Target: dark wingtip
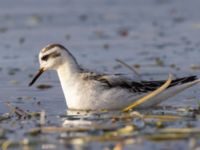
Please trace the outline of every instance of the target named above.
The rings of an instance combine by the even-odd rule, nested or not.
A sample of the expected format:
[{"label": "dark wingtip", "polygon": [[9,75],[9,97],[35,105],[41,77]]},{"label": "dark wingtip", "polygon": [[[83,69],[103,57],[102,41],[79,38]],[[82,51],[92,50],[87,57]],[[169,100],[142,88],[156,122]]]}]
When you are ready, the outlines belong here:
[{"label": "dark wingtip", "polygon": [[199,79],[198,78],[197,76],[196,76],[191,76],[187,77],[183,78],[182,84],[183,83],[191,82]]},{"label": "dark wingtip", "polygon": [[195,76],[191,76],[180,78],[173,80],[169,87],[175,86],[175,85],[179,84],[183,84],[197,80],[198,80],[198,77],[194,75]]}]

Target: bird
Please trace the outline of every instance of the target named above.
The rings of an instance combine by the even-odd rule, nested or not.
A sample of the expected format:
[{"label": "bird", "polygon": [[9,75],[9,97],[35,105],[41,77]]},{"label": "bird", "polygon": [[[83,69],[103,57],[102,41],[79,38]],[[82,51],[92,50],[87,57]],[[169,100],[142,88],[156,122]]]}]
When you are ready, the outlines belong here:
[{"label": "bird", "polygon": [[[54,43],[48,45],[41,49],[39,55],[39,59],[40,67],[38,71],[29,84],[31,87],[35,82],[42,74],[44,72],[48,70],[54,70],[57,72],[61,85],[66,101],[67,109],[72,110],[117,110],[122,109],[128,106],[138,99],[151,92],[155,90],[165,83],[165,80],[154,81],[142,80],[138,81],[123,75],[124,74],[113,74],[101,73],[88,70],[79,65],[77,61],[70,51],[65,47],[60,44]],[[179,78],[173,80],[167,88],[162,92],[157,95],[149,101],[148,101],[136,107],[139,109],[144,109],[153,107],[165,100],[190,87],[200,82],[197,76],[189,76],[185,77]]]}]

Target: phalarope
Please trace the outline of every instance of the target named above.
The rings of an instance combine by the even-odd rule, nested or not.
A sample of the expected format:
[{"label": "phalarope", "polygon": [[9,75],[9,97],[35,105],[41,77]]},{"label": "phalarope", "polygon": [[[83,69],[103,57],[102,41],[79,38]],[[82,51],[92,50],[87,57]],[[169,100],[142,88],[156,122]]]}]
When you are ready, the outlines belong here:
[{"label": "phalarope", "polygon": [[[84,70],[77,62],[74,56],[63,46],[59,44],[51,44],[43,48],[39,54],[40,69],[28,86],[31,86],[44,71],[49,70],[56,70],[58,74],[64,94],[66,101],[67,107],[68,109],[83,110],[97,110],[106,109],[110,110],[121,109],[129,105],[146,94],[156,89],[162,85],[166,81],[134,81],[122,75],[118,74],[108,75],[110,74],[100,74]],[[145,108],[153,106],[182,91],[196,84],[200,81],[196,76],[189,76],[173,80],[168,88],[164,91],[155,97],[151,100],[138,106],[138,108]]]}]

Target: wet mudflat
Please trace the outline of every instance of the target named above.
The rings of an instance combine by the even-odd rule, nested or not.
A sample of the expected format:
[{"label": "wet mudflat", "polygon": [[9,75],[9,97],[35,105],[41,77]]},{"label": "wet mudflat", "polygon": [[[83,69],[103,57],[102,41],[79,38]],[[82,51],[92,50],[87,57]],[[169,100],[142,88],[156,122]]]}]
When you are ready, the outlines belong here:
[{"label": "wet mudflat", "polygon": [[132,72],[117,61],[119,59],[133,67],[140,73],[142,79],[166,79],[169,72],[178,77],[189,75],[199,75],[200,69],[200,38],[199,1],[176,0],[126,0],[122,1],[116,0],[103,0],[99,1],[89,0],[58,0],[38,1],[15,0],[14,2],[8,1],[0,1],[0,96],[0,143],[2,149],[11,149],[15,150],[22,149],[112,149],[116,150],[123,149],[194,149],[199,147],[200,125],[199,120],[200,86],[198,85],[174,97],[153,109],[127,113],[115,112],[99,112],[92,115],[89,111],[83,115],[79,112],[71,112],[66,110],[65,101],[57,76],[55,72],[46,72],[33,87],[29,88],[28,83],[39,66],[37,56],[40,49],[50,43],[60,43],[66,46],[75,56],[80,64],[90,69],[112,73],[123,73],[132,74]]}]

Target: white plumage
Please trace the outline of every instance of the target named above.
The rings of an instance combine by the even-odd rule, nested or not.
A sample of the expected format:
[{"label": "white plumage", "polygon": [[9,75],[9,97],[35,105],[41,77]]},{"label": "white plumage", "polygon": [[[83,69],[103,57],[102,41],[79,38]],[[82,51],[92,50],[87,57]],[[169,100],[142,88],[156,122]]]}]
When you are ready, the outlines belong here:
[{"label": "white plumage", "polygon": [[[71,109],[80,110],[95,110],[108,109],[110,110],[123,109],[148,93],[151,92],[161,86],[165,81],[133,81],[133,80],[118,74],[119,75],[112,75],[100,74],[92,72],[87,71],[81,68],[78,64],[76,60],[70,52],[63,46],[59,44],[51,44],[42,49],[39,55],[40,69],[38,73],[29,85],[32,85],[36,80],[44,71],[49,70],[56,70],[58,74],[65,97],[67,106],[67,108]],[[174,80],[166,90],[150,100],[137,107],[140,108],[145,108],[153,106],[180,92],[185,89],[197,84],[200,80],[195,77],[197,76],[191,76]]]}]

